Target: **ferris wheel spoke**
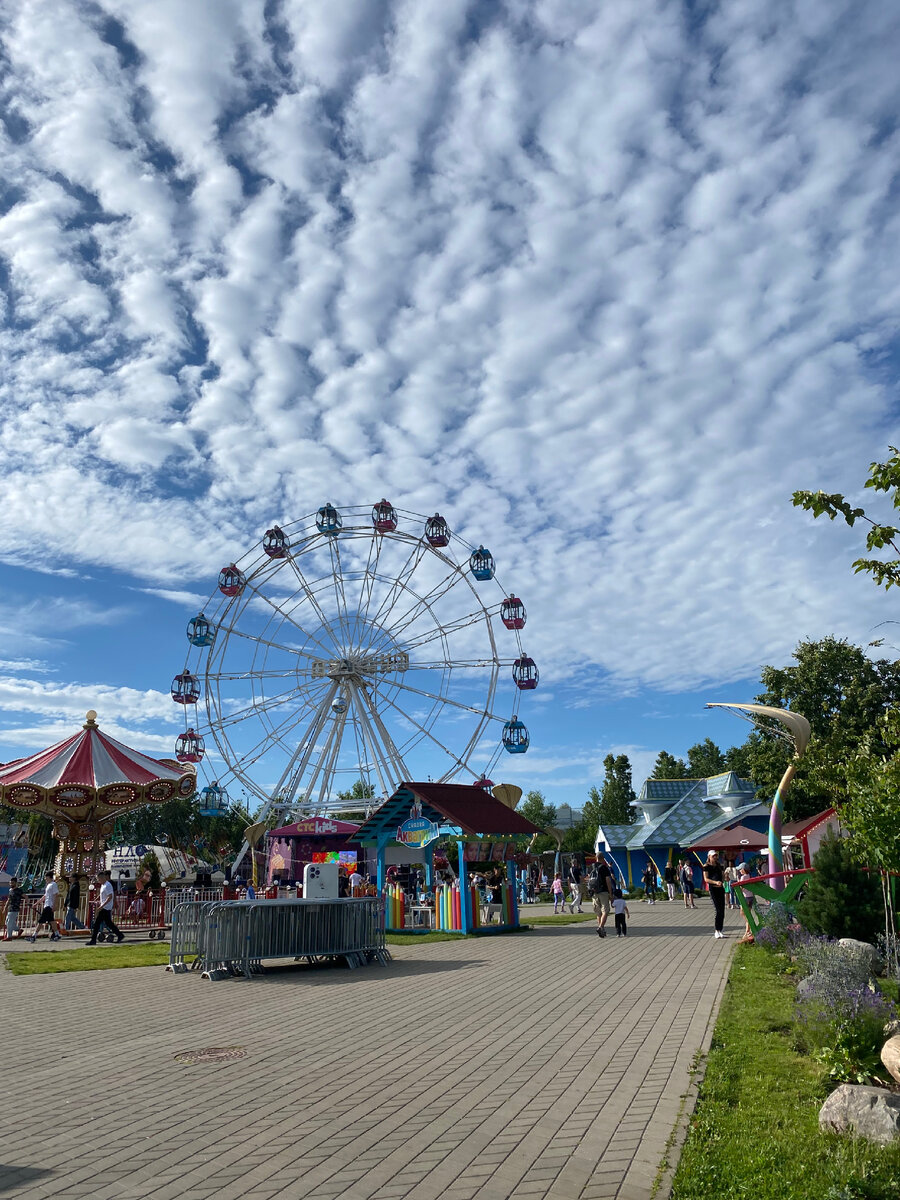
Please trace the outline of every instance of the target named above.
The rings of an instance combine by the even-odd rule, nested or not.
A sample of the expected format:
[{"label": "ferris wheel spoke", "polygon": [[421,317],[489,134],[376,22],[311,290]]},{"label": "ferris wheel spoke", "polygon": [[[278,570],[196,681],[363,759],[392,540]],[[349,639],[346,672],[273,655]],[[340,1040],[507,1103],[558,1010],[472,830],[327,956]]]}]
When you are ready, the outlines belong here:
[{"label": "ferris wheel spoke", "polygon": [[329,538],[329,547],[332,563],[332,573],[338,622],[343,627],[345,639],[342,646],[343,654],[349,653],[353,644],[353,634],[346,596],[340,550],[337,538]]},{"label": "ferris wheel spoke", "polygon": [[268,750],[275,743],[281,742],[291,731],[307,719],[309,713],[319,706],[310,698],[306,698],[299,710],[293,709],[278,725],[274,727],[248,751],[236,757],[236,765],[245,770],[256,763]]},{"label": "ferris wheel spoke", "polygon": [[313,679],[312,668],[298,667],[281,671],[273,669],[251,669],[240,672],[219,672],[207,674],[207,679],[219,682],[224,681],[237,681],[263,679],[284,679],[295,678],[299,676],[308,676]]},{"label": "ferris wheel spoke", "polygon": [[396,680],[392,678],[391,686],[443,704],[447,704],[472,714],[503,722],[503,718],[494,714],[489,711],[465,704],[448,696],[430,692]]},{"label": "ferris wheel spoke", "polygon": [[318,739],[330,712],[330,705],[338,690],[338,683],[332,682],[321,702],[311,724],[298,744],[276,785],[273,794],[279,796],[284,790],[288,801],[293,799],[299,783],[313,753]]},{"label": "ferris wheel spoke", "polygon": [[[302,647],[288,645],[271,640],[259,635],[252,634],[242,631],[235,626],[224,627],[223,631],[229,636],[237,637],[251,642],[260,646],[264,646],[296,656],[303,656],[304,652]],[[301,630],[307,636],[306,632]]]},{"label": "ferris wheel spoke", "polygon": [[465,768],[465,761],[456,755],[447,747],[426,727],[412,717],[387,696],[382,695],[382,701],[396,711],[402,719],[411,724],[427,737],[460,768]]},{"label": "ferris wheel spoke", "polygon": [[414,545],[406,561],[398,572],[387,594],[382,600],[372,618],[373,623],[378,623],[383,614],[389,614],[397,597],[405,591],[417,568],[425,555],[427,543],[420,539]]},{"label": "ferris wheel spoke", "polygon": [[408,673],[414,670],[444,670],[448,671],[470,669],[484,669],[490,667],[507,665],[512,666],[512,659],[508,663],[503,660],[491,659],[463,660],[447,660],[421,661],[410,661],[407,668]]},{"label": "ferris wheel spoke", "polygon": [[371,603],[373,590],[377,581],[378,566],[384,539],[383,535],[373,535],[369,548],[365,570],[361,584],[356,616],[358,622],[366,623],[368,619],[368,614]]},{"label": "ferris wheel spoke", "polygon": [[407,768],[400,753],[384,726],[382,721],[365,688],[354,684],[353,693],[361,726],[368,735],[373,750],[372,759],[381,784],[386,794],[390,794],[392,781],[387,778],[383,768],[385,763],[389,764],[397,776],[395,783],[403,781],[408,775]]},{"label": "ferris wheel spoke", "polygon": [[228,727],[237,723],[252,714],[258,714],[283,705],[287,703],[298,694],[301,688],[293,688],[268,699],[260,703],[254,702],[244,708],[236,710],[219,718],[218,724],[222,727]]},{"label": "ferris wheel spoke", "polygon": [[[315,646],[319,647],[320,651],[327,657],[331,657],[333,653],[333,648],[326,647],[324,644],[302,627],[296,619],[268,596],[248,582],[249,586],[256,596],[262,600],[285,619],[289,624],[300,632],[308,642]],[[289,555],[287,561],[292,561]],[[233,632],[229,628],[228,633]],[[327,622],[323,622],[327,626]]]},{"label": "ferris wheel spoke", "polygon": [[333,655],[334,647],[340,645],[335,637],[331,622],[326,616],[313,589],[292,554],[288,553],[286,560],[289,564],[300,586],[320,621],[322,626],[327,630],[333,641],[333,648],[327,651],[328,656]]},{"label": "ferris wheel spoke", "polygon": [[445,577],[428,592],[424,595],[416,599],[415,603],[402,614],[396,623],[388,627],[391,634],[395,639],[416,620],[423,616],[426,611],[431,611],[431,605],[437,598],[446,596],[460,580],[465,579],[464,568],[455,564],[453,571]]},{"label": "ferris wheel spoke", "polygon": [[404,641],[403,648],[407,651],[419,648],[443,637],[471,626],[482,620],[485,615],[485,610],[479,609],[426,632]]},{"label": "ferris wheel spoke", "polygon": [[334,752],[340,745],[340,734],[347,714],[340,714],[332,722],[323,746],[306,778],[298,781],[303,783],[305,797],[309,802],[318,777],[323,774],[322,789],[327,790],[329,776],[325,765],[332,760]]}]

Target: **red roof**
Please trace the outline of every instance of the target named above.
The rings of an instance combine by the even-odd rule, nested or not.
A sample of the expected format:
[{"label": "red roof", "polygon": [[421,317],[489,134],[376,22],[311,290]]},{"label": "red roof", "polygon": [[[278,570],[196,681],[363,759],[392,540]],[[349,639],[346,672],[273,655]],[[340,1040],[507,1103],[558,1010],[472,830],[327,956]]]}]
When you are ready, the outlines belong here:
[{"label": "red roof", "polygon": [[687,848],[691,850],[708,850],[712,849],[721,850],[729,849],[747,851],[766,848],[768,844],[768,838],[766,833],[761,833],[743,825],[739,825],[729,829],[721,830],[708,835]]},{"label": "red roof", "polygon": [[783,827],[783,836],[800,837],[810,832],[817,826],[835,815],[835,808],[829,808],[811,816],[787,823]]},{"label": "red roof", "polygon": [[363,841],[375,837],[379,830],[401,823],[408,815],[410,792],[423,802],[423,814],[431,819],[440,818],[443,823],[459,827],[465,835],[492,835],[508,837],[520,834],[532,835],[541,831],[530,821],[481,788],[465,785],[405,782],[399,785],[397,790],[360,828],[354,841]]},{"label": "red roof", "polygon": [[354,823],[316,816],[303,819],[292,824],[269,831],[267,836],[271,838],[325,837],[332,836],[336,837],[347,836],[357,831],[361,826]]}]

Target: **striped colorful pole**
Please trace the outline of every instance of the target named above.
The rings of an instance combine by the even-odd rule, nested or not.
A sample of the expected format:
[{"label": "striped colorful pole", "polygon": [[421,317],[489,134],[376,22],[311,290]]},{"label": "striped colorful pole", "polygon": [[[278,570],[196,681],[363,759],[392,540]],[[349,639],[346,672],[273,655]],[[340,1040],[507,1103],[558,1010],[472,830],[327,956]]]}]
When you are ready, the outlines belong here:
[{"label": "striped colorful pole", "polygon": [[[768,852],[769,874],[776,874],[783,871],[783,859],[782,836],[784,813],[784,799],[796,771],[796,762],[790,762],[775,792],[770,815],[768,834]],[[771,884],[774,890],[783,890],[784,879],[772,879]]]},{"label": "striped colorful pole", "polygon": [[462,925],[461,914],[461,897],[460,890],[456,885],[452,889],[452,903],[453,907],[452,920],[452,930],[460,930]]}]

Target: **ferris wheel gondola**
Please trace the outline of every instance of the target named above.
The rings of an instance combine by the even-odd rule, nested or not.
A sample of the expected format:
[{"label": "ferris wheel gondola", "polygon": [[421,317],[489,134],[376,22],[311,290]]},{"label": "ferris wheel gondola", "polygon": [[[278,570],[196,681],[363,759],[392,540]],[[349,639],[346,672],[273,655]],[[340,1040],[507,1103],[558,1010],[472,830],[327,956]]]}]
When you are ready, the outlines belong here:
[{"label": "ferris wheel gondola", "polygon": [[[524,603],[498,584],[492,552],[465,542],[437,512],[431,518],[399,509],[384,498],[374,505],[336,508],[329,502],[299,521],[270,525],[257,547],[220,571],[217,592],[188,626],[189,658],[173,682],[172,697],[190,713],[190,728],[180,741],[181,752],[197,750],[190,732],[216,761],[217,787],[231,779],[262,800],[300,811],[327,811],[361,778],[371,792],[389,795],[402,779],[484,780],[503,752],[524,753],[530,740],[516,709],[521,693],[537,687],[537,666],[521,649]],[[503,689],[503,715],[495,711]]]}]

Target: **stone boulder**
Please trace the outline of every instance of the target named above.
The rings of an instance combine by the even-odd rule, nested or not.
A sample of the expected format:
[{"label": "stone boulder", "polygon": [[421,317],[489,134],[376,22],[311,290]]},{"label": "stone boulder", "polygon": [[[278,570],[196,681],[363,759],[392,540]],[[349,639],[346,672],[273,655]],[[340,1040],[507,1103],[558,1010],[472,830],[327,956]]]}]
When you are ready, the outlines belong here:
[{"label": "stone boulder", "polygon": [[876,1087],[842,1084],[826,1100],[819,1113],[819,1125],[822,1130],[839,1133],[851,1133],[877,1144],[886,1145],[900,1138],[900,1094]]},{"label": "stone boulder", "polygon": [[882,1048],[880,1057],[883,1064],[894,1079],[900,1083],[900,1036],[892,1036],[885,1044]]},{"label": "stone boulder", "polygon": [[862,941],[850,938],[840,938],[837,945],[855,957],[868,959],[870,974],[875,977],[884,971],[884,964],[875,946]]}]

